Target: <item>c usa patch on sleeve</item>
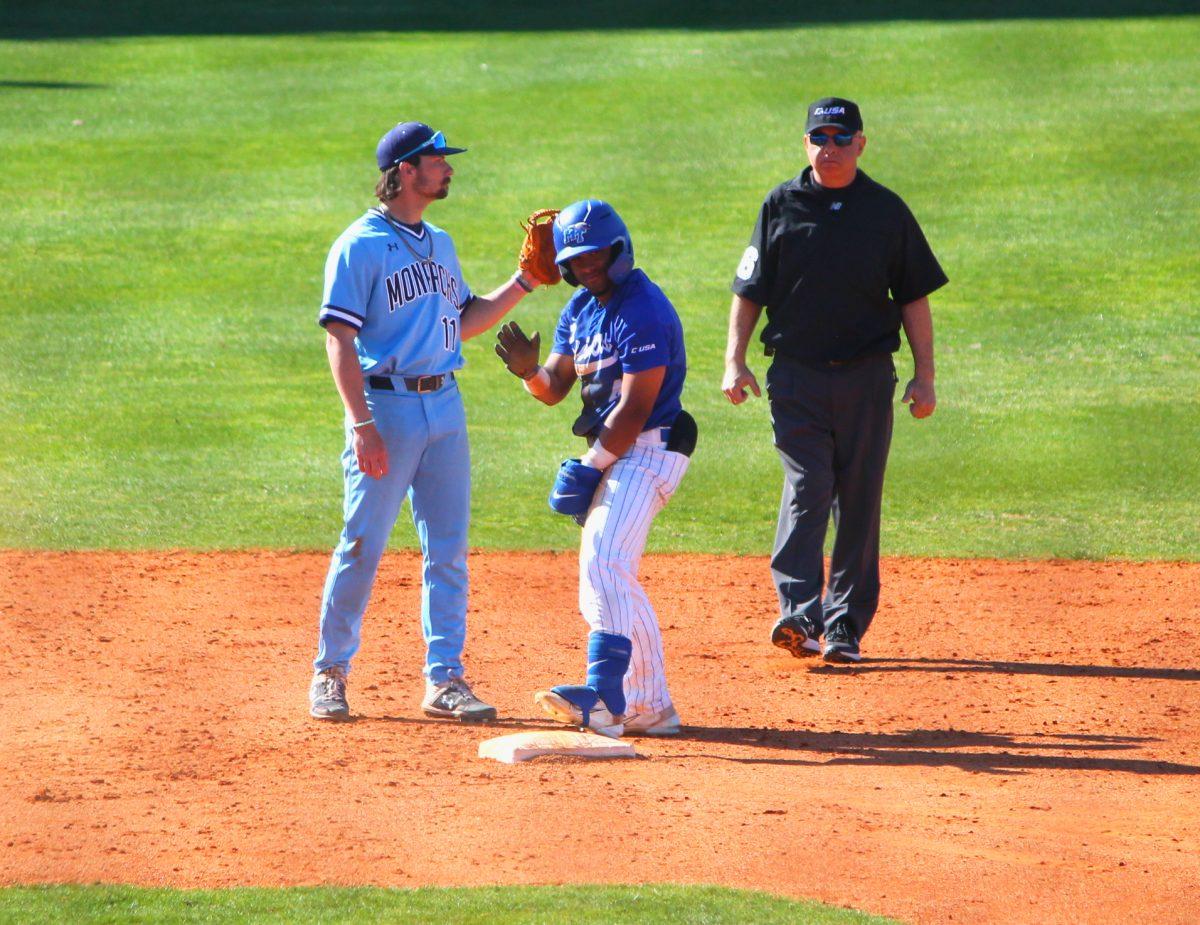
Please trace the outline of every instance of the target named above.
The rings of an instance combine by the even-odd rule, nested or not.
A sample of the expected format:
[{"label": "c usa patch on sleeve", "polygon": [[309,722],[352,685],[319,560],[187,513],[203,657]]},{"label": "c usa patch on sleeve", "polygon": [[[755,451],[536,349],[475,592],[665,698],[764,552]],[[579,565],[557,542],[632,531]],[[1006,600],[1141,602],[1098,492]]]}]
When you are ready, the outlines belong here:
[{"label": "c usa patch on sleeve", "polygon": [[748,281],[753,275],[759,256],[756,246],[750,245],[745,250],[737,269],[737,277],[744,281]]}]

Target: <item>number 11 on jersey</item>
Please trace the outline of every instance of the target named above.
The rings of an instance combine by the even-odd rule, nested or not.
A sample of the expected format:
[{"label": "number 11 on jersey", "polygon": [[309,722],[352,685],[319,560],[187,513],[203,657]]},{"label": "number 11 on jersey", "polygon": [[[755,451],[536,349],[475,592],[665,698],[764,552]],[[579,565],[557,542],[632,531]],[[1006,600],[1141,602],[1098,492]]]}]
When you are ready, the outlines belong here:
[{"label": "number 11 on jersey", "polygon": [[444,328],[444,344],[445,350],[450,351],[454,350],[458,340],[458,319],[451,318],[443,316],[441,320]]}]

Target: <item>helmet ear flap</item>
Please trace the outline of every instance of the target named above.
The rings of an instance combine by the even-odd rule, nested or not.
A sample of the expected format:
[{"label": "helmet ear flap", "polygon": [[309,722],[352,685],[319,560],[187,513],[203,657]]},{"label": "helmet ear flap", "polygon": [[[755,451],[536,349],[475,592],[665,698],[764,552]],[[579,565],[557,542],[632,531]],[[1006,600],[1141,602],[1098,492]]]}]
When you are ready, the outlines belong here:
[{"label": "helmet ear flap", "polygon": [[632,271],[634,266],[634,257],[631,242],[625,237],[620,237],[613,241],[608,273],[609,278],[617,285],[621,284],[629,275]]},{"label": "helmet ear flap", "polygon": [[569,259],[561,264],[559,264],[559,267],[562,277],[571,287],[579,287],[579,282],[569,268]]}]

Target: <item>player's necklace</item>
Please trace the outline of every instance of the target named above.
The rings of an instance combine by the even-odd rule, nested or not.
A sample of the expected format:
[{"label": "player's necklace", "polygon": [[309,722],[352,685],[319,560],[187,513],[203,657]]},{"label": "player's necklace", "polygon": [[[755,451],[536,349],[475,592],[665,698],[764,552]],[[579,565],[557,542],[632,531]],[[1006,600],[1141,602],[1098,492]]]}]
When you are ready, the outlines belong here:
[{"label": "player's necklace", "polygon": [[409,238],[413,237],[412,233],[393,217],[382,205],[375,210],[396,233],[411,255],[420,262],[433,262],[434,244],[432,236],[424,226],[422,221],[422,227],[429,239],[429,251],[426,255],[421,253],[410,243]]}]

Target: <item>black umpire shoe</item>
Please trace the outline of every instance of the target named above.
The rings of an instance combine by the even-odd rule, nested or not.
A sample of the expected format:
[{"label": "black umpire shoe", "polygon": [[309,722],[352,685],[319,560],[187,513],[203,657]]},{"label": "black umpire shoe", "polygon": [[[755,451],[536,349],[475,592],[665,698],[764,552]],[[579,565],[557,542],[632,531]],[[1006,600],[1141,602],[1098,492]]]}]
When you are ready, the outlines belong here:
[{"label": "black umpire shoe", "polygon": [[824,661],[828,663],[858,663],[861,658],[858,638],[845,618],[840,618],[832,622],[826,633],[823,654]]},{"label": "black umpire shoe", "polygon": [[795,657],[799,658],[820,655],[821,649],[819,640],[820,632],[808,619],[802,616],[791,616],[780,619],[773,628],[771,635],[772,644],[788,651]]}]

